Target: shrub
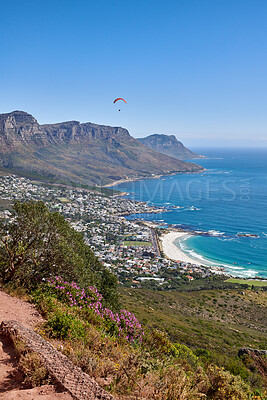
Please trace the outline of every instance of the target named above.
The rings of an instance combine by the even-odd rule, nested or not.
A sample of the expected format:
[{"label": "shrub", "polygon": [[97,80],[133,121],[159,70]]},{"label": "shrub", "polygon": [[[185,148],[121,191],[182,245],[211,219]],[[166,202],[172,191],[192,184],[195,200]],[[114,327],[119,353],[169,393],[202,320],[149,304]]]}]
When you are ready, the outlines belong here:
[{"label": "shrub", "polygon": [[214,400],[246,400],[250,398],[252,394],[247,383],[246,385],[239,376],[233,376],[230,372],[226,371],[222,368],[215,366],[210,365],[207,369],[207,375],[210,381],[210,386],[207,391],[207,398]]},{"label": "shrub", "polygon": [[48,372],[43,362],[38,354],[32,351],[28,350],[25,344],[22,340],[13,335],[12,340],[19,357],[18,367],[17,368],[19,373],[22,373],[23,379],[22,384],[28,387],[34,387],[49,383],[50,381],[50,377]]},{"label": "shrub", "polygon": [[[102,320],[106,331],[112,335],[124,338],[129,342],[142,341],[144,333],[140,323],[132,313],[126,310],[121,310],[118,312],[114,312],[108,308],[103,306],[102,302],[103,296],[100,294],[95,286],[90,286],[86,289],[79,287],[76,282],[69,283],[59,276],[55,276],[57,277],[48,279],[48,283],[45,289],[50,296],[53,295],[60,301],[72,308],[77,312],[79,310],[92,321],[93,317]],[[67,314],[65,318],[61,315],[54,314],[49,320],[50,328],[53,326],[55,332],[60,330],[59,327],[62,326],[63,333],[62,337],[66,337],[67,333],[64,331],[70,332],[72,323],[70,319],[72,317]]]},{"label": "shrub", "polygon": [[198,361],[198,357],[193,353],[193,351],[183,344],[175,343],[174,345],[176,352],[175,351],[175,356],[180,359],[183,360],[187,361],[190,365],[195,366],[196,366]]},{"label": "shrub", "polygon": [[238,375],[241,376],[242,379],[247,380],[249,374],[243,363],[238,359],[236,360],[232,360],[227,363],[226,364],[225,368],[234,375]]},{"label": "shrub", "polygon": [[30,290],[34,289],[45,279],[54,274],[59,273],[67,280],[74,280],[84,287],[94,283],[103,294],[103,304],[117,310],[118,306],[117,277],[102,265],[89,246],[85,244],[82,234],[75,231],[59,212],[51,212],[42,201],[30,201],[26,202],[15,202],[13,208],[13,215],[8,223],[0,222],[0,279],[3,284],[15,282],[17,286],[22,286]]},{"label": "shrub", "polygon": [[57,309],[48,319],[46,325],[50,333],[53,337],[62,339],[71,338],[85,338],[85,329],[84,325],[80,319],[66,312],[65,310]]},{"label": "shrub", "polygon": [[210,362],[211,360],[211,355],[209,351],[208,350],[201,348],[199,348],[195,350],[195,352],[196,356],[201,358],[204,362]]},{"label": "shrub", "polygon": [[34,387],[49,383],[49,376],[48,372],[38,354],[33,352],[27,352],[23,355],[21,355],[18,367],[19,370],[23,372],[24,378],[23,384],[27,386]]}]

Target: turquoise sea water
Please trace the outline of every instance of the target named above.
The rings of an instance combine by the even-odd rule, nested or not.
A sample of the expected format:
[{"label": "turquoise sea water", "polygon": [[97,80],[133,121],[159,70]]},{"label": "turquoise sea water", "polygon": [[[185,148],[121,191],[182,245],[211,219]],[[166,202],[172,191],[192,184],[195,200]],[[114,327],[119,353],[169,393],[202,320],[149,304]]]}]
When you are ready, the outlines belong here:
[{"label": "turquoise sea water", "polygon": [[[203,174],[180,174],[168,177],[126,183],[118,185],[114,188],[129,193],[128,197],[137,200],[141,200],[160,206],[165,206],[169,211],[158,215],[146,214],[133,215],[128,218],[141,218],[179,226],[189,230],[209,232],[209,236],[193,236],[177,243],[187,253],[198,261],[204,260],[220,265],[224,265],[230,274],[247,277],[258,276],[267,278],[267,149],[202,149],[198,152],[210,158],[195,161],[207,169]],[[257,235],[253,237],[243,236],[249,234]]]}]

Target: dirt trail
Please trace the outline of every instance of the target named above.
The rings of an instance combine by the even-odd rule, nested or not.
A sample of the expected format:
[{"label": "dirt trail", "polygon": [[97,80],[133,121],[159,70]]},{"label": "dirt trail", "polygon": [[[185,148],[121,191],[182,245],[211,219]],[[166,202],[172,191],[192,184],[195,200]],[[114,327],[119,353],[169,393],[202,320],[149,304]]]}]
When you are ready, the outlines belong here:
[{"label": "dirt trail", "polygon": [[[6,338],[0,335],[0,399],[7,400],[57,400],[61,399],[68,400],[74,399],[67,392],[61,393],[57,392],[55,387],[47,385],[31,389],[21,389],[21,377],[16,372],[17,359],[15,351],[11,342]],[[1,291],[0,292],[0,323],[4,320],[16,320],[28,328],[32,328],[42,321],[42,318],[35,308],[30,304],[20,299],[11,296]]]},{"label": "dirt trail", "polygon": [[36,309],[29,303],[18,298],[11,296],[4,292],[0,290],[0,322],[4,320],[15,320],[23,324],[25,327],[32,328],[44,320],[42,318]]}]

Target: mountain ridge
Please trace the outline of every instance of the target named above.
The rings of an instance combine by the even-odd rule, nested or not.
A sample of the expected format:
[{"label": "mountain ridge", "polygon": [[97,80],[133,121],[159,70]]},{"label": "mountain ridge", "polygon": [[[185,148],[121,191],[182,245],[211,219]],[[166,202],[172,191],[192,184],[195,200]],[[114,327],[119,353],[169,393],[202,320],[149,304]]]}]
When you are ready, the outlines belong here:
[{"label": "mountain ridge", "polygon": [[203,156],[193,152],[183,145],[183,143],[177,140],[176,136],[172,135],[160,134],[154,134],[143,138],[137,138],[138,141],[150,148],[160,153],[176,158],[180,160],[193,159],[197,159],[206,158]]},{"label": "mountain ridge", "polygon": [[36,174],[41,176],[84,184],[106,185],[120,179],[139,179],[160,175],[183,172],[197,172],[204,169],[198,165],[180,161],[165,155],[159,154],[140,143],[130,135],[127,129],[119,127],[114,127],[87,122],[69,121],[58,123],[40,125],[32,115],[22,111],[15,111],[0,115],[0,166],[28,174]]}]

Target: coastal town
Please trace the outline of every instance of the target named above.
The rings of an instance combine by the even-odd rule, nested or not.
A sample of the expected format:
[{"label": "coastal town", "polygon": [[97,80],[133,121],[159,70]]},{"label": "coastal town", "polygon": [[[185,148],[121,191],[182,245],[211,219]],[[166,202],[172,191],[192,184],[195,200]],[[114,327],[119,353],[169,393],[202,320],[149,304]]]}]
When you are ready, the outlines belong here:
[{"label": "coastal town", "polygon": [[[185,233],[172,230],[175,229],[158,223],[138,219],[138,214],[157,213],[168,212],[164,207],[160,208],[125,198],[118,191],[102,191],[78,188],[37,183],[25,178],[12,175],[0,176],[0,218],[7,220],[12,217],[11,210],[13,201],[36,200],[43,201],[51,210],[61,212],[75,230],[82,233],[85,241],[92,249],[102,263],[116,274],[120,283],[130,287],[155,287],[165,289],[174,289],[182,282],[187,282],[201,278],[212,277],[217,271],[206,266],[195,264],[184,255],[183,260],[170,257],[171,251],[170,246],[174,246],[173,239]],[[131,215],[135,215],[135,220],[126,218]]]}]

